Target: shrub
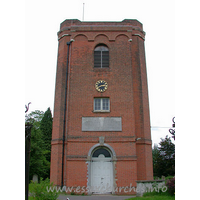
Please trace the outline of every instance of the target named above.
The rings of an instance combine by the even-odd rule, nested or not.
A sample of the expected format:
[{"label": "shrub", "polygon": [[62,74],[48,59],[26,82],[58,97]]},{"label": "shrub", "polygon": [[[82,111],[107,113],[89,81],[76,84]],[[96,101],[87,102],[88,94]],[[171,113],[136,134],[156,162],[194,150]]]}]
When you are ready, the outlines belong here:
[{"label": "shrub", "polygon": [[40,182],[41,183],[31,182],[31,184],[29,185],[31,196],[32,196],[34,200],[56,200],[58,196],[58,194],[56,190],[50,191],[52,190],[47,191],[47,188],[53,188],[53,183],[50,184],[50,180],[48,178],[44,180],[41,177]]},{"label": "shrub", "polygon": [[168,188],[168,191],[170,195],[174,195],[175,193],[175,177],[166,181],[168,182],[166,184]]}]

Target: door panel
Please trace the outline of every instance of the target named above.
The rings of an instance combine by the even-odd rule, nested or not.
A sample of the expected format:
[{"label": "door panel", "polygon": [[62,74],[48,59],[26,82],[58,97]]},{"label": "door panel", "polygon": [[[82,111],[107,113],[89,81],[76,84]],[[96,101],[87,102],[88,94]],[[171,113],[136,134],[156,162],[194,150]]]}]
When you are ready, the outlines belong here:
[{"label": "door panel", "polygon": [[96,193],[105,193],[112,192],[113,177],[112,162],[108,161],[101,160],[97,161],[92,162],[91,170],[91,181],[92,191]]}]

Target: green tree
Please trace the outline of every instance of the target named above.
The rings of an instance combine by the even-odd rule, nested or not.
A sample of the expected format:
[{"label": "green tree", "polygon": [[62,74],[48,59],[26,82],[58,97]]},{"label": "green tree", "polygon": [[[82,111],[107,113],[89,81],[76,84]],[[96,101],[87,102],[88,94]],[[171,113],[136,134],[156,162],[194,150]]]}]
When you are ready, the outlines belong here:
[{"label": "green tree", "polygon": [[43,145],[42,134],[40,129],[35,126],[34,125],[31,131],[31,144],[30,161],[30,171],[29,180],[31,180],[34,174],[36,174],[40,177],[44,177],[48,176],[49,162],[46,160],[45,153],[42,147]]},{"label": "green tree", "polygon": [[42,133],[42,138],[44,142],[44,147],[43,145],[44,150],[48,151],[48,153],[46,155],[47,160],[50,162],[51,151],[51,147],[52,131],[52,120],[53,120],[50,108],[48,108],[46,112],[45,112],[43,117],[41,121],[40,129]]},{"label": "green tree", "polygon": [[175,144],[171,141],[170,137],[166,136],[165,139],[161,139],[160,146],[159,148],[160,154],[162,158],[162,160],[165,165],[164,176],[173,175],[175,175]]},{"label": "green tree", "polygon": [[154,147],[152,151],[153,159],[153,168],[154,176],[162,177],[161,176],[163,175],[165,176],[172,175],[172,177],[175,173],[175,146],[172,142],[170,138],[171,137],[166,136],[165,139],[161,139],[161,142],[158,144],[160,145],[159,147],[154,145]]},{"label": "green tree", "polygon": [[25,122],[26,123],[28,122],[32,124],[33,126],[31,130],[31,139],[30,158],[30,167],[29,180],[31,180],[34,174],[36,174],[40,177],[44,178],[49,177],[50,165],[50,161],[47,159],[49,152],[50,151],[46,150],[46,145],[41,128],[41,124],[45,114],[43,111],[36,110],[30,113],[31,114],[26,115]]},{"label": "green tree", "polygon": [[161,163],[162,160],[160,156],[160,152],[157,144],[155,144],[152,150],[153,164],[153,172],[154,176],[159,176],[160,174],[160,169],[162,168],[161,165],[162,161]]},{"label": "green tree", "polygon": [[25,116],[25,123],[29,122],[30,123],[36,127],[39,128],[40,124],[41,121],[44,115],[44,112],[39,110],[34,110],[36,111],[33,111],[29,114]]},{"label": "green tree", "polygon": [[51,147],[52,131],[52,124],[53,120],[50,108],[48,108],[44,114],[44,115],[41,121],[40,128],[42,134],[43,148],[46,160],[49,162],[49,167],[47,172],[48,176],[44,176],[43,178],[47,178],[48,177],[49,179],[50,175],[50,165],[51,151]]}]

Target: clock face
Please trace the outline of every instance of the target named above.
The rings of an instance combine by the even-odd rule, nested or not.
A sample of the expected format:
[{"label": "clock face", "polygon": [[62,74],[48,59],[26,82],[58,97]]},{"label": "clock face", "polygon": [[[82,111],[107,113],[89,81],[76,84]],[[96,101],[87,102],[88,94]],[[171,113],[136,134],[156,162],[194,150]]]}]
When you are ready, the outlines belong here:
[{"label": "clock face", "polygon": [[108,86],[107,82],[103,80],[100,80],[96,82],[95,87],[98,92],[104,92],[108,87]]}]

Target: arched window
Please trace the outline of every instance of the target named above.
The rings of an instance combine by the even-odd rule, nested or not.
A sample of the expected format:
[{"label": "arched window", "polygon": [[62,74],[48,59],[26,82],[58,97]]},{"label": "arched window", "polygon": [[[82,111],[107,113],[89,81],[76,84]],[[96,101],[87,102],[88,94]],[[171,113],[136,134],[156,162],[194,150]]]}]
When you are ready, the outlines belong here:
[{"label": "arched window", "polygon": [[99,45],[95,48],[94,53],[94,67],[97,68],[104,68],[109,67],[109,49],[104,45]]},{"label": "arched window", "polygon": [[92,157],[99,157],[100,154],[102,154],[106,157],[111,157],[111,155],[109,151],[104,148],[100,148],[98,149],[93,153]]}]

